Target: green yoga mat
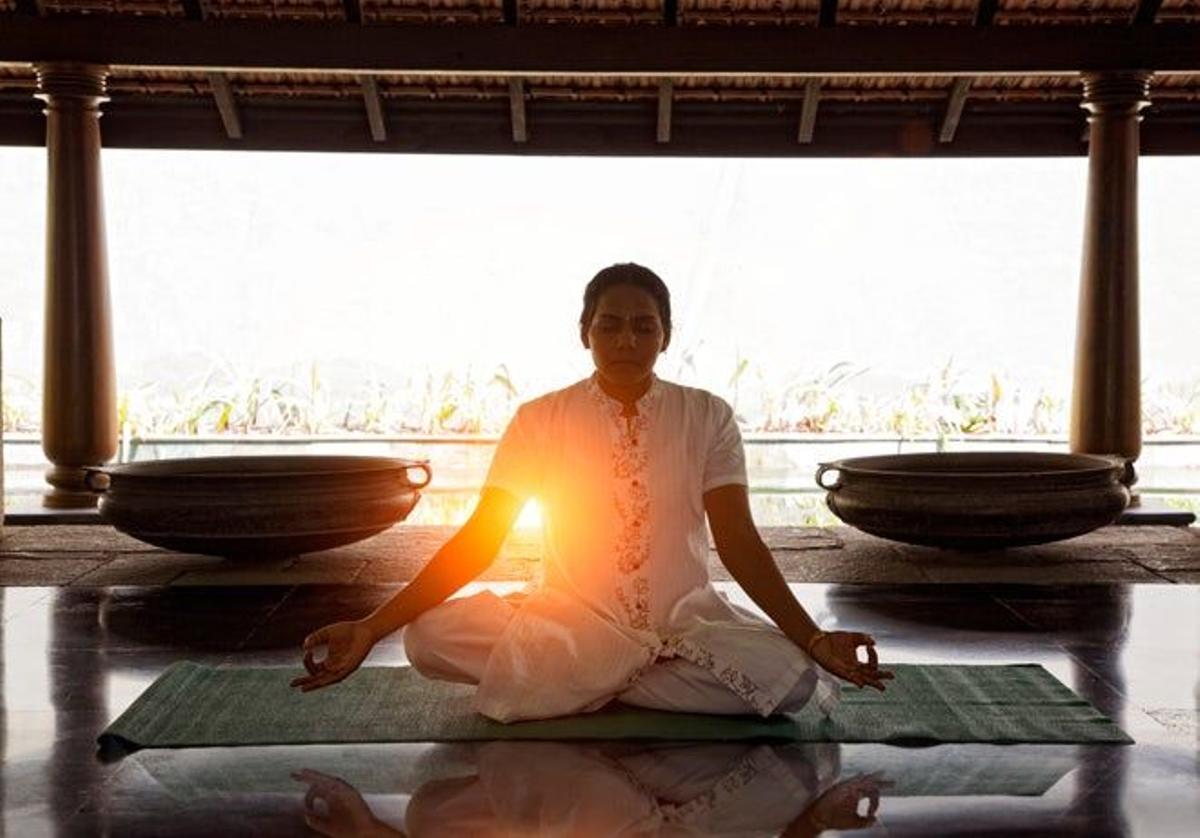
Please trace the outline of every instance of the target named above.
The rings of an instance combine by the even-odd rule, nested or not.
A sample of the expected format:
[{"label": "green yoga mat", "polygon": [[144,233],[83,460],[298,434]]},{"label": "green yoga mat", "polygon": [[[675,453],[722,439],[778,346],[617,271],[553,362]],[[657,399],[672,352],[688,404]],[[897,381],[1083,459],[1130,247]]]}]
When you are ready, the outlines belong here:
[{"label": "green yoga mat", "polygon": [[419,742],[517,739],[562,740],[650,739],[690,741],[765,739],[821,742],[882,742],[916,744],[963,742],[1014,743],[1131,743],[1118,727],[1038,665],[894,665],[895,679],[885,692],[849,688],[834,716],[824,719],[813,706],[798,714],[772,716],[717,716],[651,711],[615,704],[591,714],[505,725],[485,719],[471,710],[472,687],[427,680],[410,668],[364,668],[341,684],[306,694],[290,688],[289,681],[299,673],[293,668],[211,667],[189,662],[174,663],[98,738],[102,749],[370,742]]}]

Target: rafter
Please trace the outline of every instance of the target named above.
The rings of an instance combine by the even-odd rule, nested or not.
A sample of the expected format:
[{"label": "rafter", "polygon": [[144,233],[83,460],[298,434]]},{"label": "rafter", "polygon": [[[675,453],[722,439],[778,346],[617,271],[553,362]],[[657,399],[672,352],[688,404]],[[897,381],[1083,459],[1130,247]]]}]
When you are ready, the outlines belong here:
[{"label": "rafter", "polygon": [[514,26],[520,24],[520,15],[519,0],[502,0],[502,11],[504,23],[510,26]]},{"label": "rafter", "polygon": [[190,20],[199,21],[205,19],[207,14],[206,0],[181,0],[181,4],[186,18]]},{"label": "rafter", "polygon": [[16,11],[21,14],[33,16],[37,16],[42,13],[39,0],[16,0]]},{"label": "rafter", "polygon": [[823,27],[832,27],[836,25],[836,21],[838,0],[820,0],[820,4],[818,14],[818,26]]},{"label": "rafter", "polygon": [[1130,24],[1137,26],[1145,26],[1153,24],[1156,16],[1160,8],[1162,0],[1139,0]]},{"label": "rafter", "polygon": [[204,21],[11,15],[0,30],[0,62],[83,61],[119,67],[298,69],[380,73],[488,73],[511,76],[570,73],[640,74],[673,77],[689,74],[738,75],[824,75],[879,74],[939,75],[1066,74],[1082,71],[1147,70],[1181,72],[1200,72],[1200,25],[1159,23],[1153,26],[857,27],[786,27],[424,26],[367,26],[276,21]]},{"label": "rafter", "polygon": [[223,73],[211,72],[207,76],[226,135],[230,139],[239,140],[243,138],[243,133],[239,111],[228,79]]},{"label": "rafter", "polygon": [[371,136],[375,142],[383,142],[387,141],[387,135],[381,100],[378,91],[377,83],[374,77],[368,75],[360,78],[360,82]]},{"label": "rafter", "polygon": [[509,80],[509,93],[512,137],[513,143],[527,143],[528,135],[526,116],[524,81],[518,77]]},{"label": "rafter", "polygon": [[959,123],[972,81],[970,77],[961,77],[956,79],[946,106],[939,132],[939,142],[944,143],[949,143],[953,141]]},{"label": "rafter", "polygon": [[656,136],[656,141],[661,144],[669,143],[671,139],[672,125],[673,86],[671,79],[664,79],[659,82]]},{"label": "rafter", "polygon": [[361,24],[363,19],[360,0],[342,0],[343,11],[346,22],[350,24]]},{"label": "rafter", "polygon": [[991,25],[998,9],[999,0],[979,0],[976,10],[974,21],[975,27],[982,27]]},{"label": "rafter", "polygon": [[665,26],[677,26],[679,22],[679,5],[678,0],[663,0],[663,21]]},{"label": "rafter", "polygon": [[806,144],[811,143],[813,139],[820,96],[821,81],[817,78],[811,78],[806,81],[805,93],[803,101],[797,139],[799,143]]}]

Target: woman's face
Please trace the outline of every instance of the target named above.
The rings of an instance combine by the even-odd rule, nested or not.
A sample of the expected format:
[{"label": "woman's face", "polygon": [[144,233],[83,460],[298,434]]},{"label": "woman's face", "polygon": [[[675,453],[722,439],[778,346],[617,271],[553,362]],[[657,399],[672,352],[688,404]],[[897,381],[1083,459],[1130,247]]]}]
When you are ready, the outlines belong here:
[{"label": "woman's face", "polygon": [[666,347],[664,330],[655,299],[647,292],[633,285],[617,285],[604,292],[598,301],[595,313],[587,329],[585,345],[591,350],[595,367],[604,378],[618,385],[629,385],[643,380],[651,374],[658,356]]}]

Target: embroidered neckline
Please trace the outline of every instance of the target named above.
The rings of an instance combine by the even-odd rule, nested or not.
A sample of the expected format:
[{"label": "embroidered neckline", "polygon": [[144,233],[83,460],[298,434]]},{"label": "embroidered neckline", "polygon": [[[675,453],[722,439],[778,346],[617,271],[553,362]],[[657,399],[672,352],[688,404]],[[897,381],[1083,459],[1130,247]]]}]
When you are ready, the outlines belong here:
[{"label": "embroidered neckline", "polygon": [[[636,418],[623,416],[624,403],[605,392],[598,382],[598,373],[594,372],[587,380],[587,388],[594,401],[602,406],[617,420]],[[661,379],[652,373],[650,386],[645,393],[634,402],[638,417],[645,417],[646,410],[652,407],[658,399],[663,389]]]}]

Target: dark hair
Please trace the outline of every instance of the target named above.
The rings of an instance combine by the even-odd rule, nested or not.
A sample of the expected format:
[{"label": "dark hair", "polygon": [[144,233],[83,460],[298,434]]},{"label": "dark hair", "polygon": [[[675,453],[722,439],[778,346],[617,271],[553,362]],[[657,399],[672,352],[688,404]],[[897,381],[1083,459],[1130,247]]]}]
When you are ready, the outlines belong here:
[{"label": "dark hair", "polygon": [[594,317],[601,296],[608,290],[616,286],[627,285],[646,291],[654,300],[657,306],[664,333],[664,346],[669,343],[672,331],[670,293],[666,285],[660,277],[650,269],[632,262],[615,264],[599,271],[586,286],[583,297],[583,307],[580,319],[580,333],[586,345],[586,334]]}]

